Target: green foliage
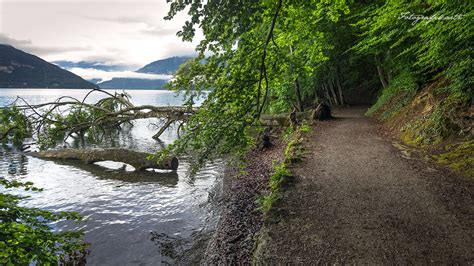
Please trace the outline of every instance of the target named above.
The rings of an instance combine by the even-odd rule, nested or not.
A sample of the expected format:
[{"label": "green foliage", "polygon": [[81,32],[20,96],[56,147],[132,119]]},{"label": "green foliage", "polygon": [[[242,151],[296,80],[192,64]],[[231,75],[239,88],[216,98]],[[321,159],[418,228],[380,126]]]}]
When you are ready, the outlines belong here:
[{"label": "green foliage", "polygon": [[288,168],[289,165],[296,162],[301,160],[302,146],[302,134],[305,132],[309,132],[312,130],[310,126],[304,123],[303,125],[295,129],[288,128],[287,133],[287,145],[284,151],[285,158],[283,162],[274,164],[274,168],[272,173],[269,178],[269,186],[270,190],[269,193],[260,197],[258,201],[260,208],[264,213],[268,213],[274,204],[280,199],[281,195],[280,191],[282,186],[287,180],[293,176],[291,172]]},{"label": "green foliage", "polygon": [[287,169],[287,165],[284,163],[278,163],[280,164],[275,164],[274,169],[272,173],[269,178],[269,184],[270,192],[266,195],[261,196],[258,201],[260,208],[264,213],[268,213],[272,207],[281,197],[280,192],[281,185],[285,182],[286,179],[292,176],[291,172]]},{"label": "green foliage", "polygon": [[[33,208],[21,207],[19,204],[24,197],[5,193],[0,193],[0,264],[5,265],[27,265],[33,263],[40,265],[50,265],[74,260],[74,257],[85,257],[87,245],[82,240],[83,232],[55,232],[48,224],[64,220],[68,220],[78,222],[82,220],[78,213],[68,212],[54,213],[49,211]],[[3,186],[2,190],[10,188],[23,188],[26,190],[41,191],[30,182],[25,183],[14,180],[8,180],[4,178],[0,178],[0,185]]]},{"label": "green foliage", "polygon": [[370,107],[365,115],[371,116],[375,114],[381,112],[377,115],[381,120],[385,120],[389,119],[399,112],[401,108],[409,104],[415,95],[417,90],[417,86],[416,81],[413,75],[409,73],[403,72],[402,74],[398,75],[392,80],[387,88],[382,91],[382,93],[377,100],[375,104]]},{"label": "green foliage", "polygon": [[[98,89],[90,91],[82,101],[68,96],[63,96],[53,102],[34,105],[30,105],[24,99],[20,97],[11,105],[0,108],[0,141],[3,145],[12,143],[16,146],[20,146],[26,138],[31,138],[37,141],[41,149],[54,147],[59,143],[72,136],[93,141],[120,128],[121,124],[129,122],[135,118],[132,115],[137,115],[136,109],[129,101],[130,96],[125,93],[117,93],[114,95]],[[108,96],[100,100],[94,104],[89,104],[85,102],[88,96],[94,92],[101,92]]]},{"label": "green foliage", "polygon": [[[262,112],[276,112],[287,111],[300,104],[299,94],[302,101],[313,102],[314,90],[313,76],[320,63],[328,59],[324,52],[333,47],[327,41],[320,22],[336,23],[341,15],[350,12],[344,1],[263,1],[225,2],[212,0],[205,3],[197,2],[171,2],[167,19],[172,19],[177,13],[189,8],[190,21],[186,22],[179,34],[186,42],[193,38],[196,26],[203,30],[204,38],[196,48],[201,55],[180,67],[174,80],[167,87],[184,94],[187,106],[193,106],[196,98],[207,90],[211,91],[197,113],[190,118],[185,127],[185,133],[180,139],[158,154],[157,159],[169,153],[179,154],[188,153],[198,160],[199,165],[215,156],[245,150],[254,144],[251,135],[252,127],[257,126],[259,117]],[[211,56],[203,57],[206,52],[211,52]]]},{"label": "green foliage", "polygon": [[9,108],[0,109],[0,141],[2,144],[6,144],[10,142],[17,146],[21,145],[24,139],[31,136],[31,126],[24,114],[15,107]]},{"label": "green foliage", "polygon": [[403,130],[402,137],[405,142],[413,145],[428,144],[437,144],[447,137],[449,131],[447,127],[449,123],[447,118],[443,111],[441,106],[436,106],[434,111],[416,121],[411,124],[409,124],[402,129]]},{"label": "green foliage", "polygon": [[300,132],[304,134],[310,133],[312,130],[312,129],[311,125],[310,125],[306,123],[302,123],[302,124],[299,128]]},{"label": "green foliage", "polygon": [[[432,110],[424,115],[408,123],[403,127],[401,136],[403,141],[412,145],[431,145],[440,143],[451,136],[462,135],[462,130],[461,125],[454,123],[454,116],[456,116],[457,109],[460,106],[464,106],[469,99],[462,93],[448,93],[447,97],[439,99],[435,102]],[[449,90],[449,88],[444,88],[440,90]]]},{"label": "green foliage", "polygon": [[[368,111],[368,115],[378,114],[383,121],[393,117],[409,104],[423,84],[441,76],[450,79],[449,93],[472,98],[472,30],[473,4],[468,1],[459,3],[444,1],[370,1],[366,2],[341,1],[251,1],[223,3],[219,1],[198,2],[171,2],[167,19],[172,19],[177,13],[189,8],[190,19],[178,34],[185,40],[192,40],[196,27],[202,27],[204,34],[204,39],[197,48],[201,56],[182,67],[168,88],[185,93],[189,107],[193,105],[195,98],[205,90],[212,89],[211,93],[196,116],[192,117],[186,128],[186,135],[163,153],[193,153],[202,162],[216,154],[240,150],[251,144],[249,129],[255,125],[261,112],[276,113],[309,106],[317,100],[325,99],[330,104],[344,104],[346,92],[353,97],[373,95],[382,85],[386,87],[373,107]],[[410,14],[439,17],[456,17],[456,19],[411,20]],[[435,113],[429,122],[434,125],[440,125],[439,117]],[[204,52],[211,52],[211,56],[204,58]]]},{"label": "green foliage", "polygon": [[269,185],[272,191],[275,191],[279,189],[284,179],[290,177],[291,175],[290,171],[287,169],[287,165],[284,163],[280,163],[282,164],[277,164],[274,168],[274,170],[269,179]]},{"label": "green foliage", "polygon": [[260,208],[260,209],[263,213],[267,213],[271,210],[273,206],[281,197],[280,193],[271,192],[270,194],[262,196],[258,201]]},{"label": "green foliage", "polygon": [[[413,82],[422,83],[429,82],[439,77],[447,77],[450,83],[448,89],[450,94],[461,94],[472,99],[473,75],[472,46],[473,32],[470,30],[473,26],[474,5],[472,1],[403,1],[375,2],[367,7],[362,6],[357,14],[360,19],[353,25],[361,30],[361,39],[351,50],[365,55],[372,55],[380,57],[382,61],[381,66],[383,70],[395,78],[391,80],[388,76],[389,84],[375,105],[369,110],[369,114],[373,113],[389,101],[392,95],[399,93],[398,89],[406,90],[405,88],[393,88],[404,84],[399,84],[400,78],[405,79],[409,75],[418,77]],[[389,119],[396,111],[384,114],[383,119]],[[401,103],[392,108],[398,110],[406,103]],[[437,119],[437,114],[433,114],[432,123]],[[401,97],[403,102],[408,98]]]}]

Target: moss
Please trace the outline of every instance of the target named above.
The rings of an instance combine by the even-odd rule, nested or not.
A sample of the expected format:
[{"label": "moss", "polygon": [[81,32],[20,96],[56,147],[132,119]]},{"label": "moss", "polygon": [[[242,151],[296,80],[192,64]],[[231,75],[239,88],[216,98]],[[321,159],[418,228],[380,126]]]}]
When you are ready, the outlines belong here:
[{"label": "moss", "polygon": [[[401,140],[408,145],[421,147],[425,150],[444,150],[446,151],[435,158],[437,162],[448,166],[457,173],[468,176],[474,176],[474,145],[472,140],[470,116],[470,104],[472,97],[467,92],[457,89],[445,78],[440,78],[424,86],[422,90],[417,93],[410,84],[409,79],[404,82],[406,86],[399,88],[393,83],[385,89],[377,101],[366,114],[374,117],[384,122],[387,129],[399,134]],[[463,139],[469,141],[447,147],[445,142],[450,139]]]},{"label": "moss", "polygon": [[474,139],[473,141],[463,142],[465,143],[456,144],[448,146],[445,152],[437,156],[437,162],[441,164],[446,165],[454,171],[462,175],[474,178]]},{"label": "moss", "polygon": [[297,128],[289,138],[288,141],[287,147],[286,147],[284,152],[285,158],[285,162],[289,163],[293,163],[298,162],[302,160],[302,134],[300,128]]},{"label": "moss", "polygon": [[413,120],[404,122],[406,123],[401,129],[401,137],[404,142],[411,145],[437,145],[449,137],[455,135],[459,130],[459,126],[453,123],[452,117],[456,106],[462,105],[467,101],[463,94],[452,94],[442,100],[440,99],[436,102],[430,104],[428,109],[432,110],[422,115],[413,119]]},{"label": "moss", "polygon": [[273,171],[269,178],[269,186],[270,190],[268,194],[261,196],[258,200],[259,207],[262,212],[267,213],[271,210],[273,205],[281,198],[281,193],[280,191],[282,186],[286,181],[290,179],[292,175],[288,167],[289,164],[299,161],[301,161],[302,147],[302,135],[304,131],[310,132],[312,127],[304,124],[296,129],[289,129],[285,132],[284,137],[287,141],[287,145],[284,152],[285,158],[284,162],[279,163],[275,163]]},{"label": "moss", "polygon": [[401,131],[401,137],[402,141],[409,145],[416,146],[436,145],[440,143],[450,135],[448,128],[448,124],[446,116],[437,112],[430,113],[432,114],[424,116],[419,119],[404,126]]}]

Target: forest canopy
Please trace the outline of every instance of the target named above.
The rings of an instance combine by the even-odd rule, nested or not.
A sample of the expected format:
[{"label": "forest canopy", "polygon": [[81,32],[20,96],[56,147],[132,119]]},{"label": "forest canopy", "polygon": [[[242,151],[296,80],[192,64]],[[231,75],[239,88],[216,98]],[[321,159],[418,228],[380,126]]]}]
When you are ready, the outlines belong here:
[{"label": "forest canopy", "polygon": [[205,90],[212,89],[207,99],[197,113],[186,124],[186,134],[160,154],[193,152],[201,162],[215,154],[234,152],[252,145],[251,133],[258,129],[261,113],[287,112],[293,110],[303,111],[322,101],[332,105],[357,104],[374,104],[368,114],[374,113],[388,101],[397,96],[395,107],[384,113],[385,117],[393,116],[415,96],[426,85],[440,79],[446,80],[436,93],[445,95],[446,100],[436,107],[437,113],[428,119],[433,130],[423,132],[428,140],[446,137],[454,122],[450,111],[454,108],[464,107],[471,104],[473,81],[472,77],[473,5],[470,1],[327,1],[322,0],[300,1],[170,1],[170,9],[166,19],[171,20],[178,12],[187,12],[190,18],[177,34],[185,41],[192,40],[198,28],[203,31],[204,38],[197,47],[199,57],[181,66],[169,88],[182,93],[186,96],[186,104],[192,106],[196,97]]},{"label": "forest canopy", "polygon": [[[201,30],[204,37],[196,48],[198,56],[181,65],[168,88],[184,95],[185,103],[183,107],[171,109],[148,106],[133,106],[126,94],[113,94],[95,89],[107,95],[106,99],[91,105],[82,100],[64,97],[49,105],[32,106],[18,98],[17,104],[0,110],[0,141],[21,144],[22,140],[34,134],[43,148],[55,147],[56,142],[75,134],[92,138],[99,133],[118,128],[134,120],[152,116],[164,119],[166,125],[180,120],[180,138],[158,153],[157,159],[187,153],[197,160],[197,166],[222,154],[239,154],[254,146],[256,134],[263,129],[262,115],[293,112],[307,112],[320,103],[335,106],[363,104],[372,105],[367,114],[386,120],[396,116],[424,90],[432,85],[429,112],[425,112],[418,120],[405,127],[409,132],[405,134],[408,142],[419,144],[438,143],[453,134],[472,135],[472,121],[465,118],[471,105],[473,81],[472,74],[473,13],[471,1],[378,1],[320,0],[298,1],[281,0],[189,1],[169,1],[169,11],[165,19],[171,20],[180,12],[187,12],[189,19],[177,34],[185,41],[193,40],[197,29]],[[205,96],[206,100],[196,109],[197,97]],[[61,106],[68,106],[69,112],[57,113]]]}]

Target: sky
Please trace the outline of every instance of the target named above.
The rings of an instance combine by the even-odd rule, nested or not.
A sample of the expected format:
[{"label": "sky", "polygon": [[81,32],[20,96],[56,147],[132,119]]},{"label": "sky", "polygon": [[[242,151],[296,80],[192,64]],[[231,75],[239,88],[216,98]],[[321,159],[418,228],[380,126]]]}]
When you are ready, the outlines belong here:
[{"label": "sky", "polygon": [[[38,56],[50,62],[63,60],[72,61],[90,61],[103,63],[109,65],[119,65],[130,71],[123,71],[125,76],[130,75],[137,75],[130,70],[135,70],[153,61],[177,55],[193,55],[195,46],[202,37],[199,32],[193,43],[183,42],[175,33],[180,30],[187,17],[185,13],[180,14],[171,21],[167,21],[163,19],[169,9],[166,0],[16,0],[0,0],[0,43],[7,43],[19,49]],[[77,74],[89,78],[101,78],[109,79],[110,73],[95,69],[70,69]],[[121,75],[116,71],[116,75]]]}]

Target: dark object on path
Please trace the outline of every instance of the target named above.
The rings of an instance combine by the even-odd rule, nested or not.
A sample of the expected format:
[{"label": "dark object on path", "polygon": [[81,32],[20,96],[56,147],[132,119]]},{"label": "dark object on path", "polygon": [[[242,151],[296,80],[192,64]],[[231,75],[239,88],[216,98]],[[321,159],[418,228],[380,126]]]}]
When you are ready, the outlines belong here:
[{"label": "dark object on path", "polygon": [[331,116],[331,111],[330,106],[323,102],[319,104],[313,112],[312,117],[315,120],[320,120],[320,121],[329,119],[333,116]]},{"label": "dark object on path", "polygon": [[290,122],[290,126],[294,128],[295,128],[299,125],[299,121],[297,117],[297,110],[295,107],[292,112],[290,114],[289,118]]},{"label": "dark object on path", "polygon": [[271,136],[270,136],[272,129],[272,127],[266,127],[264,131],[262,133],[261,137],[260,150],[267,149],[273,146],[273,145],[271,142]]},{"label": "dark object on path", "polygon": [[179,163],[177,157],[170,157],[165,159],[159,163],[155,160],[150,160],[146,159],[152,154],[125,149],[114,149],[65,149],[44,151],[28,153],[32,156],[43,159],[79,160],[87,164],[103,161],[114,161],[126,163],[132,166],[137,170],[144,170],[150,168],[173,170],[177,170]]}]

